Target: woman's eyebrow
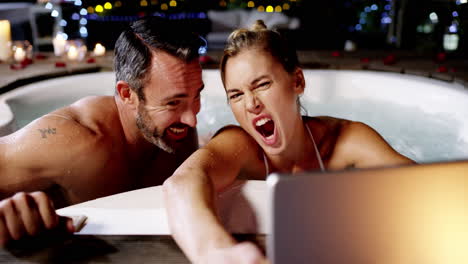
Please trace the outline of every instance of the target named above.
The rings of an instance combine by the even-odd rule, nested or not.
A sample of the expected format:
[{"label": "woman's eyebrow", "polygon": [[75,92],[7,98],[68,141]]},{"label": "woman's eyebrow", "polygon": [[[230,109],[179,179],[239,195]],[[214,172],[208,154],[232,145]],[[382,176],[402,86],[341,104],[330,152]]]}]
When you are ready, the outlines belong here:
[{"label": "woman's eyebrow", "polygon": [[[263,74],[265,75],[262,75],[258,77],[251,81],[250,85],[254,85],[260,81],[261,79],[269,77],[267,74]],[[236,88],[231,88],[233,89],[229,89],[228,88],[227,93],[236,92],[242,91],[240,89]]]},{"label": "woman's eyebrow", "polygon": [[235,88],[227,90],[227,93],[238,92],[242,91],[241,90],[237,88]]},{"label": "woman's eyebrow", "polygon": [[263,75],[262,75],[254,79],[251,83],[251,85],[253,85],[260,81],[262,79],[267,77],[269,76],[265,74]]}]

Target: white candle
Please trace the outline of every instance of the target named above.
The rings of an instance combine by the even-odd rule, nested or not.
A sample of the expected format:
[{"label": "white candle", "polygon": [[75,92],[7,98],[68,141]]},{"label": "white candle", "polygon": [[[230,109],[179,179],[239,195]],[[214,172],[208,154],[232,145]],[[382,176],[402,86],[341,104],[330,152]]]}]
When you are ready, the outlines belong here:
[{"label": "white candle", "polygon": [[26,54],[25,50],[21,47],[19,47],[15,49],[14,54],[14,60],[17,62],[21,62],[25,59],[26,55]]},{"label": "white candle", "polygon": [[11,29],[10,24],[8,20],[0,20],[0,60],[5,61],[6,61],[10,58],[11,54]]},{"label": "white candle", "polygon": [[54,53],[56,56],[60,56],[64,54],[65,53],[66,41],[66,40],[62,33],[58,33],[54,39],[53,40]]},{"label": "white candle", "polygon": [[94,51],[94,55],[97,56],[103,56],[105,54],[106,50],[104,46],[102,44],[98,43],[95,46]]},{"label": "white candle", "polygon": [[78,55],[78,51],[76,47],[74,46],[70,46],[68,50],[67,56],[69,60],[73,60],[71,61],[77,60],[79,53]]}]

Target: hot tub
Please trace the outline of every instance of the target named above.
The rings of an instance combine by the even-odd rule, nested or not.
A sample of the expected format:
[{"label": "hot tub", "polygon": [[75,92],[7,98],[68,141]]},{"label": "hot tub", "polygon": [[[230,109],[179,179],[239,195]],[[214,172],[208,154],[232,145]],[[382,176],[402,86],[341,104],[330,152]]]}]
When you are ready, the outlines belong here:
[{"label": "hot tub", "polygon": [[[326,115],[364,122],[376,129],[396,150],[418,162],[426,162],[468,159],[468,91],[460,84],[446,82],[404,74],[366,71],[322,70],[305,70],[306,88],[302,101],[308,115]],[[6,135],[24,126],[36,118],[59,107],[65,106],[87,95],[113,95],[115,79],[113,72],[99,72],[58,78],[39,82],[21,87],[0,96],[0,135]],[[237,124],[228,106],[218,70],[204,70],[205,89],[202,94],[202,109],[198,116],[199,135],[210,135],[225,124]]]}]

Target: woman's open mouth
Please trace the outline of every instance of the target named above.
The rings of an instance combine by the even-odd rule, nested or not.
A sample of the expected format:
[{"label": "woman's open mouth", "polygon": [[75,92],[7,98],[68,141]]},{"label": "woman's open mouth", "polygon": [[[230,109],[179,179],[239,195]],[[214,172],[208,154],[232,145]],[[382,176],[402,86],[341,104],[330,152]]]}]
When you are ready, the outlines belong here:
[{"label": "woman's open mouth", "polygon": [[276,141],[275,124],[273,120],[271,118],[267,117],[263,117],[255,121],[255,128],[260,135],[262,136],[263,140],[266,144],[271,145],[275,143]]}]

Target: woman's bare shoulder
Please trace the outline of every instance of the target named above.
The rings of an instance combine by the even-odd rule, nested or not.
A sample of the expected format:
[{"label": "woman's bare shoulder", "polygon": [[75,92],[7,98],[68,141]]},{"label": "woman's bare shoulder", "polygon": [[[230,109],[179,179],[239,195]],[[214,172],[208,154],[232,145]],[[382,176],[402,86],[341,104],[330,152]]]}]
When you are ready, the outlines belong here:
[{"label": "woman's bare shoulder", "polygon": [[351,136],[360,129],[361,123],[350,120],[327,116],[317,116],[315,117],[306,117],[307,123],[316,138],[317,143],[322,158],[327,165],[328,169],[345,168],[349,162],[344,157],[349,155],[342,155],[344,149],[346,149],[349,144],[349,140],[354,141],[354,136]]},{"label": "woman's bare shoulder", "polygon": [[323,126],[330,129],[330,128],[334,128],[338,126],[342,126],[350,124],[354,122],[355,121],[335,117],[329,116],[304,116],[303,119],[308,123],[315,125]]}]

